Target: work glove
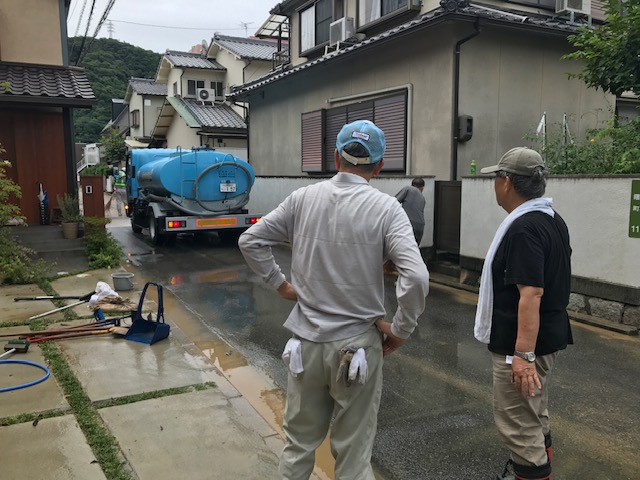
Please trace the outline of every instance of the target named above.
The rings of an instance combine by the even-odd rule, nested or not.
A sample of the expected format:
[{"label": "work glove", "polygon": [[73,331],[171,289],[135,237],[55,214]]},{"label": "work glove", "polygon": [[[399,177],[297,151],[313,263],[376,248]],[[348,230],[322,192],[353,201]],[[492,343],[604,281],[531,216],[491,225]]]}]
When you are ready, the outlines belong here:
[{"label": "work glove", "polygon": [[303,372],[304,370],[302,362],[301,344],[300,340],[295,338],[291,338],[287,343],[284,350],[282,354],[282,359],[288,366],[291,373],[296,378],[298,374]]},{"label": "work glove", "polygon": [[339,350],[339,365],[336,377],[336,382],[338,383],[343,382],[347,387],[351,385],[352,382],[357,381],[361,384],[365,383],[367,375],[367,366],[366,357],[364,349],[351,345],[347,345]]}]

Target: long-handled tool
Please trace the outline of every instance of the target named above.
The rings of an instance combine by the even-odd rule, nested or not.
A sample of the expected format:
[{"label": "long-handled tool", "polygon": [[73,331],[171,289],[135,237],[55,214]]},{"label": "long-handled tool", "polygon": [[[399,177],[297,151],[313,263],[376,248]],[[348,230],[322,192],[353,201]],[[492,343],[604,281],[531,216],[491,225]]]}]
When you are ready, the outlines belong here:
[{"label": "long-handled tool", "polygon": [[22,297],[14,297],[14,301],[21,301],[42,300],[65,300],[69,299],[84,300],[86,299],[89,300],[91,296],[95,294],[95,290],[89,293],[81,296],[60,296],[46,295],[42,296]]},{"label": "long-handled tool", "polygon": [[89,300],[80,300],[82,301],[75,302],[71,304],[51,310],[38,315],[33,316],[29,317],[29,320],[32,320],[40,318],[60,311],[80,305],[87,302]]}]

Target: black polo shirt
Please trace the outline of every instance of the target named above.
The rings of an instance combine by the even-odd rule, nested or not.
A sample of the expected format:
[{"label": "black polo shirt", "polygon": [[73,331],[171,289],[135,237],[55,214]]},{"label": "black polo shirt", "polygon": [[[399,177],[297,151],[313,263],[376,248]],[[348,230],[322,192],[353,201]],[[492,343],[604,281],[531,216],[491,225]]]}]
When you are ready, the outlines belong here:
[{"label": "black polo shirt", "polygon": [[514,351],[517,333],[517,316],[519,296],[517,284],[544,288],[544,293],[541,301],[540,316],[540,325],[535,351],[536,355],[545,355],[566,348],[567,344],[573,344],[572,334],[566,309],[569,300],[571,276],[569,233],[565,222],[557,213],[552,217],[543,212],[531,212],[518,217],[510,227],[498,248],[492,265],[493,285],[493,314],[489,350],[497,354],[512,355]]}]

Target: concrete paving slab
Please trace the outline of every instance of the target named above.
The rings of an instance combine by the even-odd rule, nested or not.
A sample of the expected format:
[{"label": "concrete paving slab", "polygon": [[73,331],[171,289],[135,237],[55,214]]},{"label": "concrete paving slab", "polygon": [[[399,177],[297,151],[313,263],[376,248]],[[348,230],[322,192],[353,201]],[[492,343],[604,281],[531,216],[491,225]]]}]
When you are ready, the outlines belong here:
[{"label": "concrete paving slab", "polygon": [[209,480],[238,478],[246,480],[272,478],[277,478],[278,458],[260,435],[251,429],[254,416],[247,418],[239,414],[231,407],[223,394],[215,389],[208,390],[144,401],[126,405],[101,409],[100,414],[109,428],[117,438],[124,453],[139,478],[169,479],[182,478]]},{"label": "concrete paving slab", "polygon": [[[70,408],[61,389],[52,374],[47,380],[32,386],[0,393],[2,397],[0,404],[0,418],[4,418],[27,413],[39,412],[56,409],[65,409]],[[9,388],[35,381],[46,374],[42,369],[29,365],[9,363],[0,363],[0,388]],[[2,360],[24,360],[37,363],[46,366],[42,352],[36,344],[31,344],[27,353],[15,353],[3,358]],[[11,327],[0,329],[0,334],[20,333],[25,331],[25,327]],[[0,338],[0,353],[4,353],[4,346],[10,338]]]},{"label": "concrete paving slab", "polygon": [[102,472],[74,416],[65,416],[40,420],[35,428],[31,422],[0,428],[0,445],[2,445],[2,462],[0,478],[9,479],[85,480],[101,480],[106,478]]},{"label": "concrete paving slab", "polygon": [[195,359],[170,337],[152,345],[138,343],[108,334],[94,337],[83,337],[81,341],[71,340],[62,340],[58,342],[71,368],[92,401],[101,400],[152,391],[203,383],[211,380],[207,370],[212,370],[216,367],[204,365]]},{"label": "concrete paving slab", "polygon": [[[34,284],[16,285],[3,286],[0,290],[0,310],[2,313],[0,316],[0,322],[23,322],[28,323],[30,317],[37,315],[56,308],[54,304],[49,300],[39,300],[13,301],[17,297],[27,297],[44,296],[47,294]],[[53,314],[51,318],[62,318],[62,314]]]}]

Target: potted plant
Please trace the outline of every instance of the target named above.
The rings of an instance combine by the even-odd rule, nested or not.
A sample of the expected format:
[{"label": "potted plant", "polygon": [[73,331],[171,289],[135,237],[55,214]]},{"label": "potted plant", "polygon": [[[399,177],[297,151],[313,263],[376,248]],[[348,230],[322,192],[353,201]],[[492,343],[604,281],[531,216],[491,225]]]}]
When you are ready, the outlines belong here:
[{"label": "potted plant", "polygon": [[61,214],[63,235],[67,239],[74,239],[78,237],[79,224],[82,220],[82,216],[80,213],[79,200],[77,196],[66,193],[62,195],[57,195],[57,199]]}]

